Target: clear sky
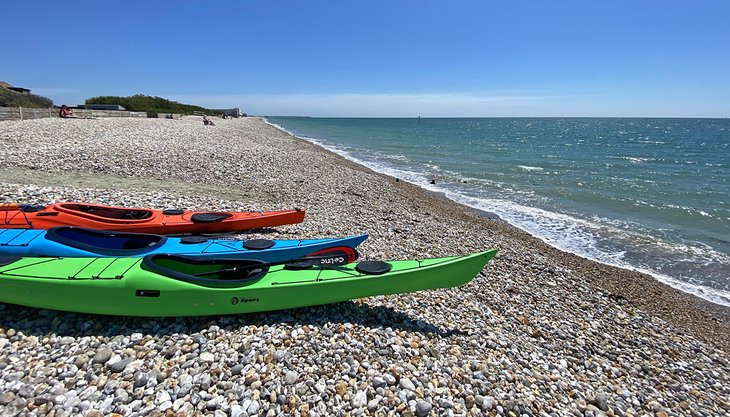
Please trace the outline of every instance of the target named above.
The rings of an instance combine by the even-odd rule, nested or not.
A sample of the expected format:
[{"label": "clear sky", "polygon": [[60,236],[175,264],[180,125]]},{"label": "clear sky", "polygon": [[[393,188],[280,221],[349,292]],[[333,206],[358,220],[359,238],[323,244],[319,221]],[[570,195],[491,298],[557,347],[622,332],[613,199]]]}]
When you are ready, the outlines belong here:
[{"label": "clear sky", "polygon": [[501,1],[471,0],[437,1],[368,0],[364,1],[270,0],[213,2],[109,1],[52,1],[4,0],[2,6],[3,47],[0,56],[0,80],[52,99],[55,104],[77,105],[92,96],[146,94],[213,108],[238,107],[252,115],[352,116],[371,117],[538,116],[730,117],[730,0]]}]

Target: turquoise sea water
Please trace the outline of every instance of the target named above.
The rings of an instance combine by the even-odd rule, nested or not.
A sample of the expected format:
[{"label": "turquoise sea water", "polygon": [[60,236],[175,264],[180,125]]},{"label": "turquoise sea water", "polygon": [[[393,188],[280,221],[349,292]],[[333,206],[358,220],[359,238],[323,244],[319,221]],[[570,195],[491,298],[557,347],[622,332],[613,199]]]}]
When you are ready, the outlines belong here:
[{"label": "turquoise sea water", "polygon": [[604,263],[647,272],[664,282],[717,303],[730,306],[730,119],[535,118],[401,119],[368,119],[268,117],[269,122],[376,170],[436,191],[440,191],[456,202],[498,214],[501,218],[557,247]]}]

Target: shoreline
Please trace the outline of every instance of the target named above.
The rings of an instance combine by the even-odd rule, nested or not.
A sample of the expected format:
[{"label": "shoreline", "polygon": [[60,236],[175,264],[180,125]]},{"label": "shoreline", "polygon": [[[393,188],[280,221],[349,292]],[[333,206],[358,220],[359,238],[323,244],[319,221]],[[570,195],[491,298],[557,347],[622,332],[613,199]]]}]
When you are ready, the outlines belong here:
[{"label": "shoreline", "polygon": [[[690,327],[694,329],[701,327],[698,323],[706,319],[712,321],[724,321],[730,324],[730,306],[713,302],[697,295],[683,290],[663,281],[649,273],[638,270],[602,262],[557,247],[502,219],[497,214],[460,203],[447,197],[444,192],[430,190],[419,185],[405,181],[426,193],[441,198],[462,208],[466,211],[473,211],[490,220],[500,221],[561,254],[573,256],[576,260],[569,262],[582,270],[589,271],[595,268],[589,265],[582,265],[583,262],[594,263],[606,268],[618,270],[625,280],[639,280],[641,284],[630,284],[631,290],[621,286],[626,284],[600,278],[592,281],[596,285],[612,293],[619,298],[625,298],[635,302],[642,308],[646,308],[651,312],[664,319],[677,324],[676,316],[667,313],[666,303],[680,302],[691,305],[693,309],[702,310],[709,314],[696,313],[690,314],[692,323],[686,326],[679,327]],[[263,117],[259,117],[263,122],[285,134],[305,142],[319,147],[323,150],[339,156],[344,160],[369,169],[371,168],[345,157],[310,140],[306,137],[301,137],[274,123],[270,122]],[[661,290],[654,292],[655,300],[648,296],[641,296],[640,288],[648,285],[649,280],[654,282]],[[730,352],[730,340],[716,345]],[[404,181],[385,173],[372,170],[381,175],[391,178],[396,181]],[[730,336],[730,332],[726,329],[719,332]],[[705,337],[701,331],[698,337]]]},{"label": "shoreline", "polygon": [[[431,182],[430,186],[423,182],[405,180],[429,192],[442,194],[455,203],[483,213],[488,217],[494,219],[502,219],[516,228],[520,229],[563,252],[570,253],[582,258],[608,266],[614,267],[649,275],[659,282],[691,295],[701,298],[711,303],[730,308],[730,293],[724,290],[711,287],[706,284],[695,284],[678,279],[673,276],[653,270],[647,266],[636,263],[637,259],[629,260],[622,259],[618,261],[610,259],[605,251],[593,252],[582,247],[575,247],[569,242],[564,242],[549,233],[533,232],[530,224],[521,224],[508,215],[504,217],[490,211],[473,206],[464,201],[464,195],[457,191],[448,191],[444,188]],[[381,164],[372,164],[363,156],[361,160],[344,151],[340,152],[336,144],[328,143],[326,139],[299,135],[276,123],[262,117],[263,121],[269,125],[295,137],[322,147],[327,150],[335,153],[350,161],[367,167],[384,175],[399,179],[390,171],[388,167]],[[617,252],[626,251],[630,252],[635,249],[629,246],[615,248]],[[703,278],[701,274],[693,277],[700,280]]]},{"label": "shoreline", "polygon": [[[216,369],[230,381],[240,381],[245,392],[232,394],[237,406],[258,404],[256,410],[326,415],[341,411],[418,413],[425,411],[479,414],[521,414],[520,409],[566,414],[596,409],[629,415],[665,411],[671,415],[690,415],[691,409],[716,414],[730,410],[728,401],[730,336],[730,310],[662,284],[649,275],[605,265],[559,250],[502,220],[493,220],[446,197],[359,165],[315,144],[282,131],[256,118],[216,121],[216,127],[203,126],[198,117],[179,120],[72,120],[49,119],[0,123],[0,185],[2,201],[25,199],[36,203],[77,200],[128,206],[256,210],[306,207],[305,223],[243,234],[248,238],[291,239],[367,233],[371,236],[361,247],[362,259],[412,259],[463,254],[494,247],[500,252],[472,282],[460,288],[371,298],[332,305],[240,316],[139,320],[42,311],[0,304],[0,385],[14,393],[8,402],[0,395],[0,409],[27,405],[16,381],[33,386],[38,381],[31,372],[10,383],[11,375],[39,366],[33,360],[59,348],[59,338],[68,338],[63,362],[94,373],[93,385],[112,383],[110,360],[94,365],[91,358],[107,347],[120,360],[135,355],[134,365],[123,372],[165,373],[151,389],[154,393],[176,385],[189,369]],[[171,392],[181,411],[199,410],[191,392]],[[242,360],[253,348],[257,354],[253,359]],[[146,409],[130,402],[119,407]],[[207,390],[203,403],[216,397]],[[178,349],[163,354],[163,345]],[[105,408],[97,397],[92,407]],[[158,356],[141,354],[155,348]]]}]

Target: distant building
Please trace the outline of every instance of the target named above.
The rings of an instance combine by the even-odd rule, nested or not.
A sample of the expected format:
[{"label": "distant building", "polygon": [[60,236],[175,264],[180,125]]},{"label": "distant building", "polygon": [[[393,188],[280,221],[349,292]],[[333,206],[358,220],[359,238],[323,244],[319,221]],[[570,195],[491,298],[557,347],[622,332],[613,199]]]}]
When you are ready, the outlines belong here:
[{"label": "distant building", "polygon": [[8,83],[0,81],[0,87],[21,93],[28,94],[30,94],[30,89],[23,88],[19,87],[15,87],[11,85]]},{"label": "distant building", "polygon": [[110,110],[123,111],[127,109],[120,105],[108,104],[86,104],[84,105],[78,105],[77,107],[81,109],[98,110]]},{"label": "distant building", "polygon": [[234,109],[229,109],[223,110],[223,114],[226,116],[232,117],[236,117],[236,118],[241,116],[241,112],[239,108],[232,108]]}]

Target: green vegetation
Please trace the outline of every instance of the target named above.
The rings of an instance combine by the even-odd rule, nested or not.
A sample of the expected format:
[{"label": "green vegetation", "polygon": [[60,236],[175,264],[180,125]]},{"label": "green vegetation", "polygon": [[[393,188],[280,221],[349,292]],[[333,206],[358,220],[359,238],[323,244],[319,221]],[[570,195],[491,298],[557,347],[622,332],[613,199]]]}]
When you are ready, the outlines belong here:
[{"label": "green vegetation", "polygon": [[210,114],[216,113],[217,111],[193,105],[183,104],[159,97],[155,97],[138,94],[129,97],[107,96],[92,97],[86,100],[84,104],[104,104],[121,105],[126,109],[132,111],[141,111],[161,113],[172,113],[189,115],[196,111],[203,112]]},{"label": "green vegetation", "polygon": [[22,93],[0,87],[0,107],[15,107],[38,108],[48,108],[53,106],[53,101],[45,97],[31,94]]},{"label": "green vegetation", "polygon": [[[139,94],[128,97],[110,96],[103,96],[93,97],[85,100],[85,104],[104,104],[121,105],[127,110],[160,113],[172,113],[177,114],[190,115],[196,112],[202,112],[211,115],[218,115],[223,114],[224,110],[216,109],[208,109],[200,106],[183,104],[163,98]],[[53,108],[53,101],[48,98],[31,94],[17,92],[9,89],[0,88],[0,107]]]}]

